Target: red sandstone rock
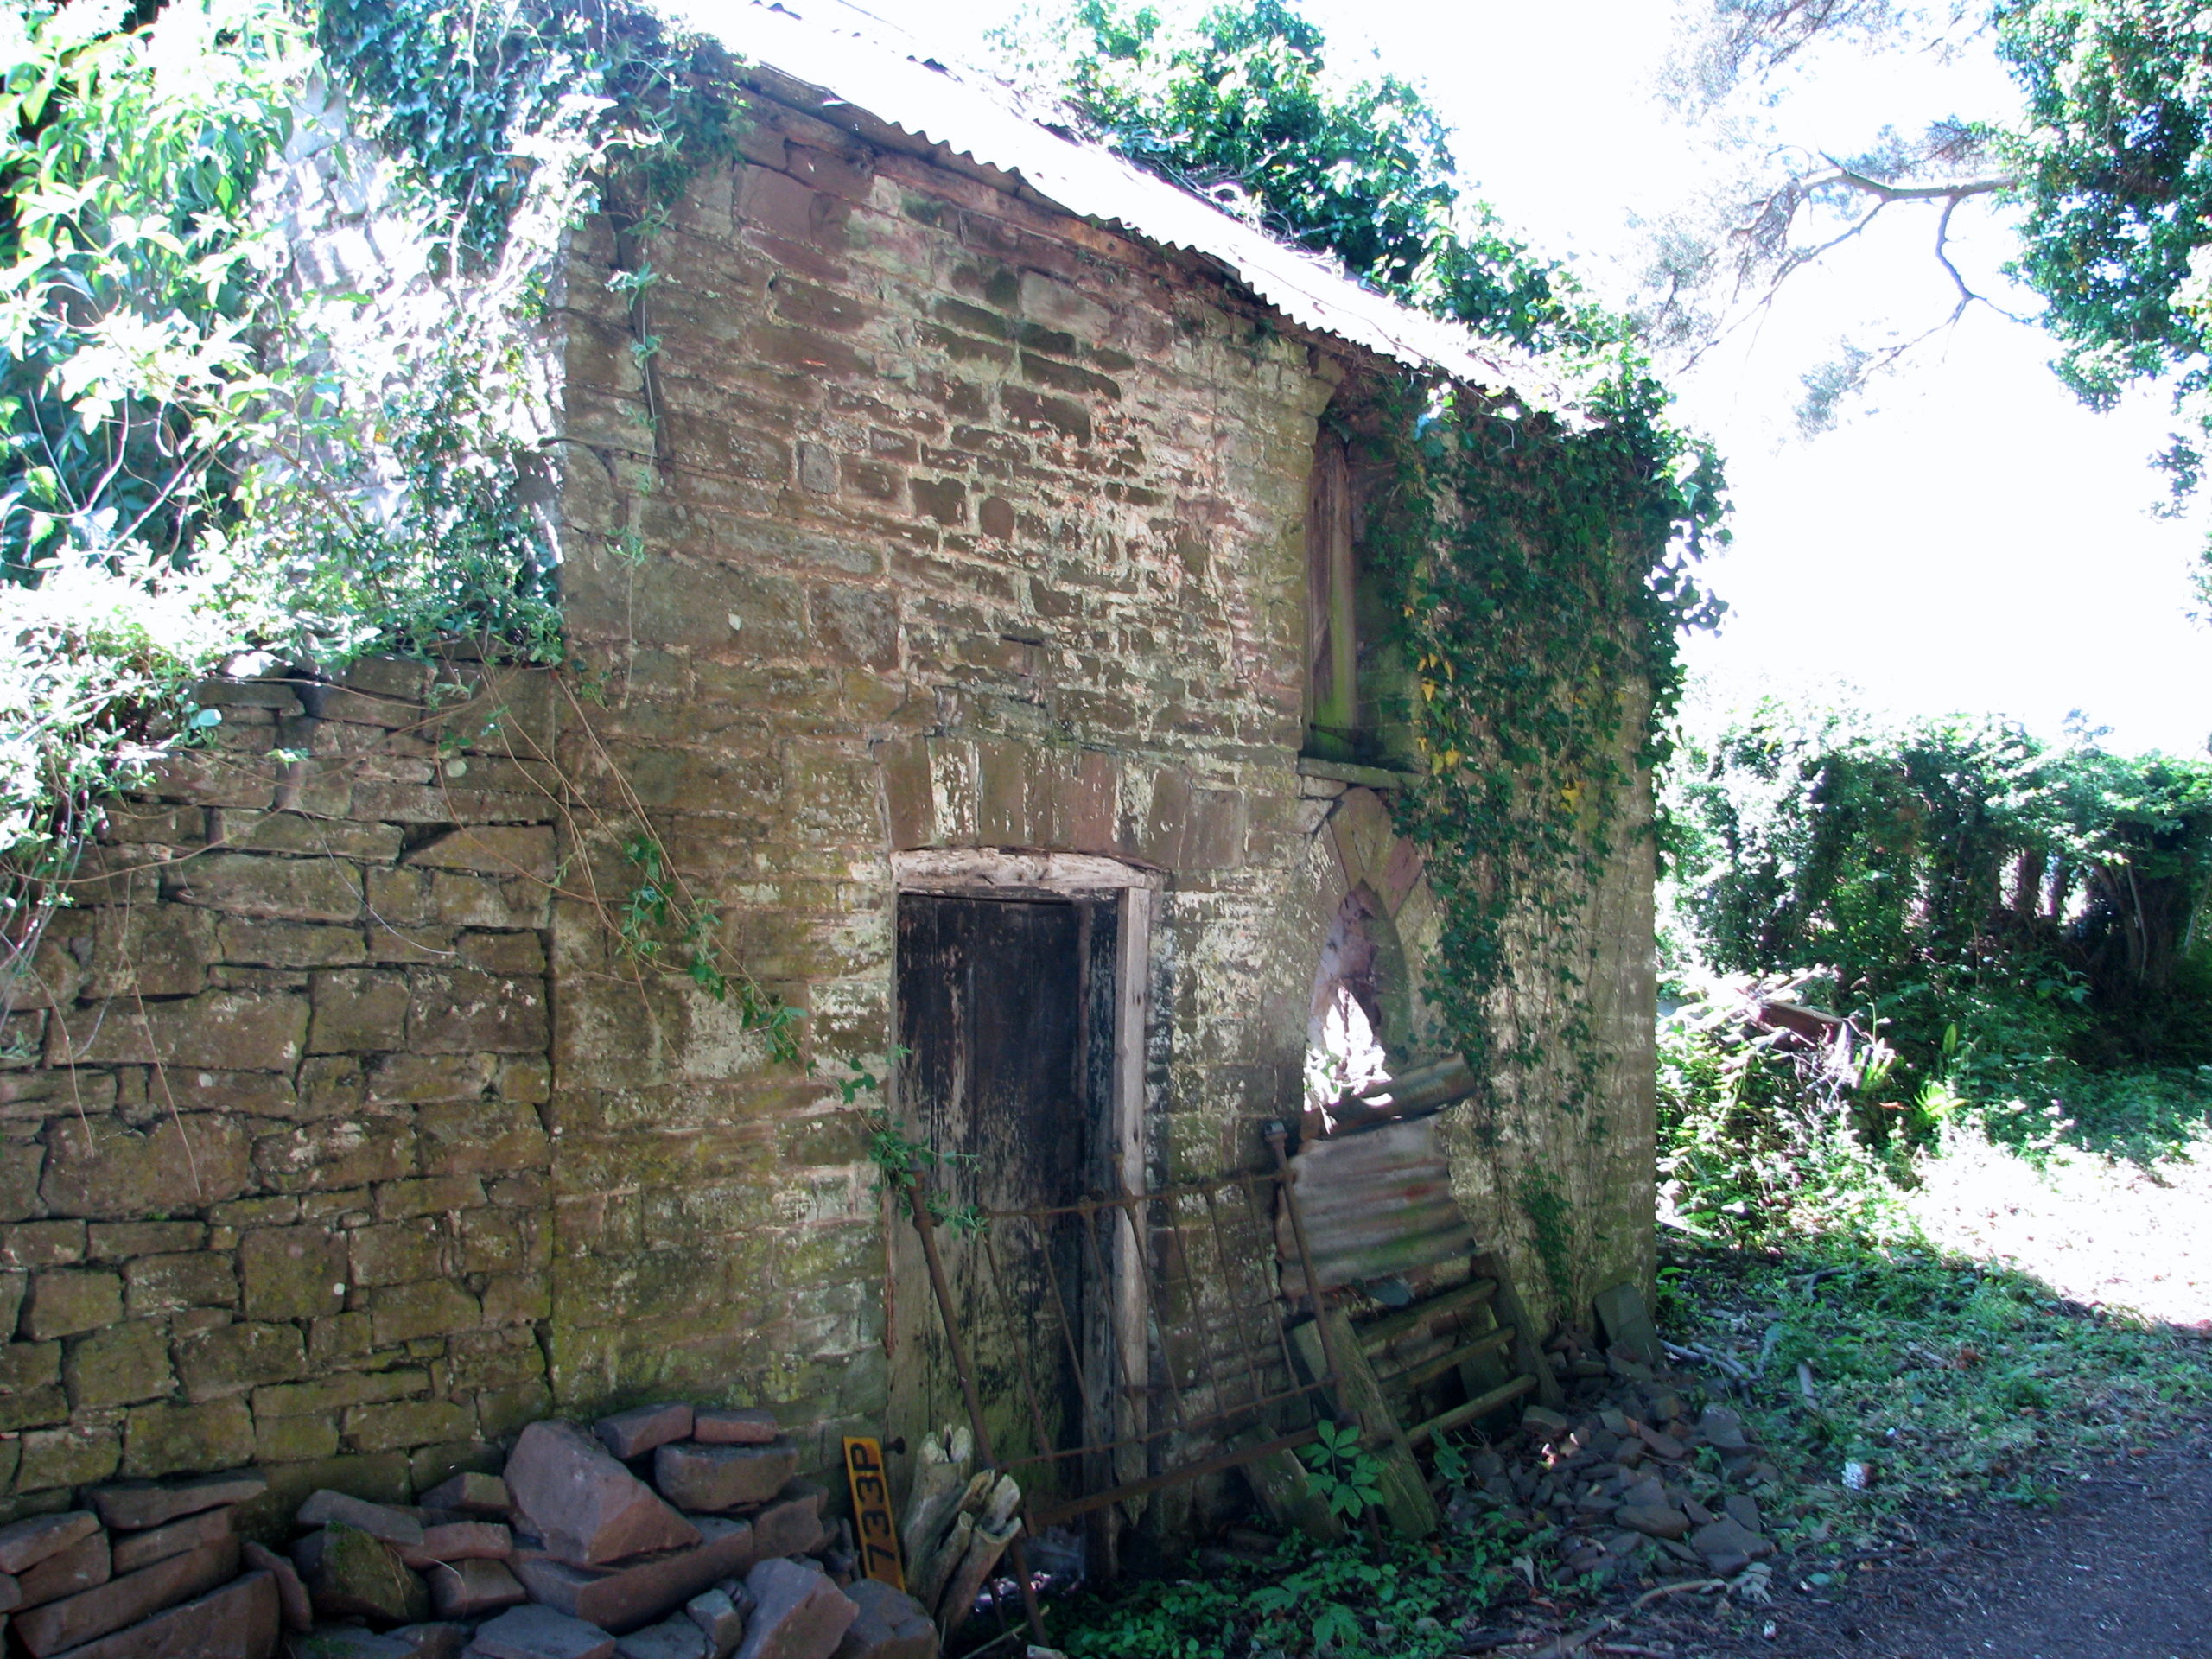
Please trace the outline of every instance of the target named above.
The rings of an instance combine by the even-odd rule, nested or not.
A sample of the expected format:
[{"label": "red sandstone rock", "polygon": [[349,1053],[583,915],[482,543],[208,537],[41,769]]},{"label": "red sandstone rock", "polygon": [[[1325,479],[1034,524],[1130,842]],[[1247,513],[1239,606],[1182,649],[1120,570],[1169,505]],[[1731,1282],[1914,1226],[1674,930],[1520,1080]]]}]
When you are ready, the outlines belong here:
[{"label": "red sandstone rock", "polygon": [[683,1510],[697,1512],[722,1512],[772,1499],[798,1471],[798,1446],[786,1440],[766,1445],[703,1445],[694,1441],[664,1445],[654,1454],[654,1484],[664,1496]]},{"label": "red sandstone rock", "polygon": [[639,1554],[697,1544],[700,1533],[590,1437],[571,1423],[540,1421],[524,1428],[506,1465],[505,1480],[517,1509],[554,1556],[574,1566],[601,1566]]},{"label": "red sandstone rock", "polygon": [[202,1511],[156,1529],[121,1535],[111,1546],[112,1572],[121,1574],[232,1535],[233,1516],[229,1507]]},{"label": "red sandstone rock", "polygon": [[160,1562],[68,1597],[33,1608],[12,1618],[13,1632],[33,1656],[44,1656],[110,1634],[186,1599],[199,1596],[237,1574],[240,1552],[237,1540],[227,1539]]},{"label": "red sandstone rock", "polygon": [[475,1620],[526,1601],[530,1596],[503,1561],[486,1559],[466,1559],[434,1564],[425,1573],[433,1611],[440,1619]]},{"label": "red sandstone rock", "polygon": [[505,1560],[513,1552],[512,1535],[506,1525],[491,1522],[470,1521],[436,1524],[423,1529],[420,1544],[399,1547],[399,1557],[407,1567],[425,1571],[438,1563],[468,1560]]},{"label": "red sandstone rock", "polygon": [[280,1596],[272,1575],[256,1571],[139,1623],[70,1649],[65,1659],[274,1659],[280,1638]]},{"label": "red sandstone rock", "polygon": [[156,1527],[180,1517],[219,1506],[247,1502],[263,1494],[268,1487],[265,1478],[248,1470],[175,1483],[127,1482],[92,1490],[87,1496],[102,1522],[116,1530],[137,1530]]},{"label": "red sandstone rock", "polygon": [[243,1563],[249,1570],[268,1572],[274,1580],[278,1597],[281,1618],[286,1629],[303,1634],[313,1628],[312,1604],[306,1586],[289,1560],[257,1542],[246,1542],[242,1550]]},{"label": "red sandstone rock", "polygon": [[483,1659],[614,1659],[615,1641],[606,1630],[543,1606],[519,1606],[500,1614],[477,1630],[470,1653]]},{"label": "red sandstone rock", "polygon": [[766,1445],[777,1440],[781,1431],[774,1412],[763,1408],[702,1408],[694,1413],[690,1438],[705,1444]]},{"label": "red sandstone rock", "polygon": [[88,1510],[78,1510],[27,1518],[0,1528],[0,1572],[16,1575],[89,1535],[99,1526],[99,1517]]},{"label": "red sandstone rock", "polygon": [[694,1414],[689,1403],[677,1402],[639,1408],[600,1420],[594,1427],[599,1439],[616,1458],[625,1459],[639,1457],[664,1444],[690,1437]]},{"label": "red sandstone rock", "polygon": [[107,1582],[113,1574],[110,1541],[105,1533],[96,1531],[54,1554],[23,1573],[18,1580],[20,1605],[28,1607],[52,1602]]},{"label": "red sandstone rock", "polygon": [[835,1659],[937,1659],[938,1646],[938,1634],[926,1610],[913,1598],[874,1580],[861,1580],[843,1592],[859,1610],[858,1616],[845,1633]]},{"label": "red sandstone rock", "polygon": [[826,1489],[807,1482],[791,1482],[785,1487],[776,1501],[752,1516],[755,1560],[810,1554],[820,1548],[825,1535],[820,1513],[828,1496]]},{"label": "red sandstone rock", "polygon": [[505,1483],[499,1477],[472,1471],[455,1474],[423,1495],[424,1507],[482,1515],[506,1515],[512,1504]]},{"label": "red sandstone rock", "polygon": [[301,1505],[295,1520],[302,1529],[341,1524],[352,1527],[402,1549],[423,1543],[423,1529],[420,1522],[397,1509],[327,1489],[317,1490]]},{"label": "red sandstone rock", "polygon": [[513,1570],[537,1600],[618,1633],[632,1630],[666,1615],[709,1586],[744,1572],[756,1560],[753,1530],[747,1522],[714,1516],[696,1517],[702,1541],[693,1548],[670,1552],[609,1569],[579,1568],[542,1554],[519,1552]]},{"label": "red sandstone rock", "polygon": [[748,1573],[745,1586],[757,1602],[735,1659],[832,1659],[860,1609],[818,1569],[779,1558],[761,1561]]}]

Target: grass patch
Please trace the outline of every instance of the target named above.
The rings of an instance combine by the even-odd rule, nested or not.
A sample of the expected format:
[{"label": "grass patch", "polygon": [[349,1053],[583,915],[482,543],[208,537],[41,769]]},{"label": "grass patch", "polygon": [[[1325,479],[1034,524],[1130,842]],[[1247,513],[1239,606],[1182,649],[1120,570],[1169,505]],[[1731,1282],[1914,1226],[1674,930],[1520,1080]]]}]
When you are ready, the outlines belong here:
[{"label": "grass patch", "polygon": [[[1739,1407],[1790,1479],[1769,1515],[1779,1539],[1795,1544],[1863,1541],[1918,1504],[1986,1496],[2029,1502],[2050,1498],[2082,1461],[2120,1450],[2171,1427],[2175,1414],[2212,1403],[2212,1357],[2204,1340],[2147,1322],[2079,1307],[2026,1274],[1946,1255],[1920,1244],[1877,1244],[1836,1231],[1753,1250],[1669,1243],[1660,1280],[1662,1325],[1759,1376]],[[1870,1476],[1864,1491],[1844,1485],[1844,1464],[1863,1463]],[[1799,1389],[1801,1362],[1814,1382],[1810,1402]]]}]

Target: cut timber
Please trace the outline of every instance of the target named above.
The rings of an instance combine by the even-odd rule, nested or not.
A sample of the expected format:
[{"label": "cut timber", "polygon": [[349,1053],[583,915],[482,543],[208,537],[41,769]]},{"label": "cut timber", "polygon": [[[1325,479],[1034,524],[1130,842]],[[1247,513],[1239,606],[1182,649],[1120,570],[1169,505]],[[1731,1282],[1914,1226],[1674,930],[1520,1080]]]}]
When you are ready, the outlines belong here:
[{"label": "cut timber", "polygon": [[1358,1327],[1359,1339],[1370,1354],[1435,1320],[1490,1303],[1498,1287],[1497,1280],[1478,1277],[1466,1283]]},{"label": "cut timber", "polygon": [[1407,1431],[1407,1442],[1414,1444],[1439,1436],[1498,1409],[1535,1389],[1535,1379],[1525,1374],[1460,1406],[1453,1408]]},{"label": "cut timber", "polygon": [[1514,1355],[1520,1371],[1534,1377],[1539,1402],[1556,1411],[1564,1404],[1564,1393],[1541,1347],[1541,1333],[1535,1329],[1526,1307],[1498,1257],[1486,1254],[1475,1258],[1475,1272],[1497,1279],[1498,1287],[1493,1303],[1503,1323],[1515,1330]]},{"label": "cut timber", "polygon": [[1514,1343],[1517,1334],[1509,1326],[1488,1332],[1464,1344],[1412,1367],[1403,1372],[1382,1379],[1383,1386],[1412,1390],[1421,1387],[1463,1364],[1493,1354]]},{"label": "cut timber", "polygon": [[[1325,1544],[1339,1541],[1344,1534],[1341,1518],[1314,1492],[1306,1479],[1306,1466],[1289,1449],[1277,1449],[1250,1459],[1241,1466],[1261,1508],[1273,1526],[1286,1531],[1294,1528],[1315,1543]],[[1261,1431],[1249,1428],[1230,1443],[1240,1451],[1258,1447],[1265,1438]]]},{"label": "cut timber", "polygon": [[1314,1319],[1296,1326],[1292,1333],[1302,1361],[1313,1376],[1326,1374],[1320,1323],[1330,1321],[1327,1347],[1334,1351],[1340,1367],[1341,1399],[1357,1420],[1371,1451],[1382,1466],[1377,1484],[1382,1492],[1384,1510],[1395,1529],[1412,1538],[1427,1537],[1439,1529],[1441,1518],[1392,1409],[1344,1313],[1325,1300]]}]

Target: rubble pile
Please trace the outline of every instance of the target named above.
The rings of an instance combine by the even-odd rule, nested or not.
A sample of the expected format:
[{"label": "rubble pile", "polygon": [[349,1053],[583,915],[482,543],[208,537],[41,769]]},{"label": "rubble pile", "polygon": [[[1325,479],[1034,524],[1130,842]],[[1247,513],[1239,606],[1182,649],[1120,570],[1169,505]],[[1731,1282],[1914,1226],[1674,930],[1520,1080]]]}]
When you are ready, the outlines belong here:
[{"label": "rubble pile", "polygon": [[1755,1494],[1779,1484],[1782,1473],[1757,1445],[1736,1411],[1715,1402],[1693,1413],[1681,1383],[1615,1351],[1602,1360],[1577,1359],[1568,1370],[1575,1382],[1565,1413],[1533,1406],[1522,1414],[1519,1434],[1471,1457],[1475,1484],[1452,1499],[1451,1517],[1464,1522],[1491,1506],[1524,1523],[1548,1520],[1569,1535],[1561,1549],[1563,1574],[1598,1587],[1608,1580],[1638,1576],[1729,1578],[1775,1554]]},{"label": "rubble pile", "polygon": [[852,1581],[852,1561],[823,1526],[826,1488],[795,1478],[800,1454],[768,1411],[700,1408],[679,1402],[636,1408],[584,1427],[556,1420],[534,1423],[522,1431],[499,1475],[459,1473],[412,1506],[384,1505],[322,1491],[301,1507],[289,1560],[270,1556],[298,1659],[936,1659],[938,1640],[918,1604],[887,1585]]},{"label": "rubble pile", "polygon": [[18,1651],[42,1659],[257,1659],[273,1651],[278,1640],[281,1595],[272,1573],[242,1563],[244,1549],[233,1527],[233,1510],[267,1490],[262,1477],[245,1472],[172,1484],[129,1483],[92,1490],[89,1509],[28,1517],[0,1528],[0,1620]]}]

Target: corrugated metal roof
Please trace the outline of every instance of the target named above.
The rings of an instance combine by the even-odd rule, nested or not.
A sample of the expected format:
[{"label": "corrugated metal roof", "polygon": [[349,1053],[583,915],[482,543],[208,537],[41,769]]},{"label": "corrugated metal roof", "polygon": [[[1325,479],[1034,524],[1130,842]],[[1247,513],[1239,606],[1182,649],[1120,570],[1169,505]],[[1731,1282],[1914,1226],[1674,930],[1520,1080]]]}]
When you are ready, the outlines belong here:
[{"label": "corrugated metal roof", "polygon": [[[1307,1141],[1291,1160],[1300,1213],[1318,1283],[1323,1290],[1405,1272],[1470,1254],[1474,1244],[1468,1222],[1452,1192],[1448,1166],[1438,1139],[1435,1117],[1403,1121],[1345,1136]],[[1277,1238],[1282,1286],[1287,1295],[1305,1296],[1305,1279],[1287,1214],[1277,1217]]]},{"label": "corrugated metal roof", "polygon": [[1075,215],[1122,228],[1154,244],[1197,251],[1222,264],[1255,296],[1294,321],[1417,368],[1435,368],[1491,392],[1513,392],[1535,406],[1563,410],[1575,401],[1556,375],[1517,346],[1490,341],[1360,286],[1333,263],[1281,242],[1253,226],[1141,169],[1100,145],[1071,140],[1023,113],[1008,88],[928,60],[880,20],[834,0],[805,0],[804,12],[749,0],[645,0],[651,10],[728,46],[743,58],[819,90],[824,105],[847,105],[922,140],[1019,178],[1040,195]]}]

